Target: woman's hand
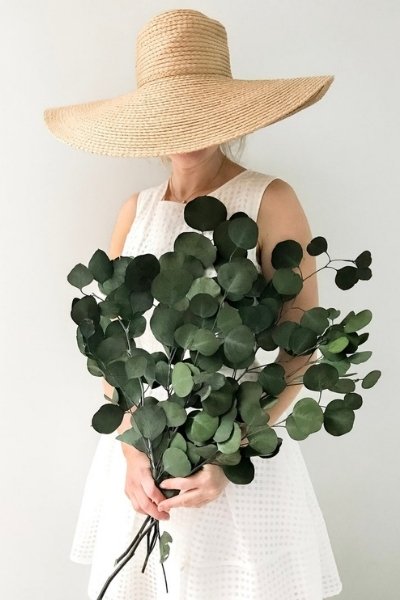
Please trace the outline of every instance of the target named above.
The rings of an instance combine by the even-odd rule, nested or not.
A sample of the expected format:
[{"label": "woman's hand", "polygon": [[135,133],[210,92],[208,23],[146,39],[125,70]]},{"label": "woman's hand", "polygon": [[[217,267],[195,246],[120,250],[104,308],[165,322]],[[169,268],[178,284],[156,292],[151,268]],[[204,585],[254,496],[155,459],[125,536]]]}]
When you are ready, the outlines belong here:
[{"label": "woman's hand", "polygon": [[127,463],[125,486],[125,493],[131,501],[135,511],[148,515],[150,515],[158,520],[162,519],[167,520],[171,517],[168,513],[162,510],[158,510],[157,505],[166,498],[158,488],[152,476],[150,462],[147,455],[133,447],[128,449],[124,453]]},{"label": "woman's hand", "polygon": [[206,463],[201,469],[194,474],[187,477],[179,477],[169,478],[160,483],[160,488],[165,489],[180,489],[180,494],[164,500],[158,504],[160,510],[168,511],[172,508],[179,507],[199,507],[209,502],[219,496],[230,480],[225,476],[222,468],[218,465]]}]

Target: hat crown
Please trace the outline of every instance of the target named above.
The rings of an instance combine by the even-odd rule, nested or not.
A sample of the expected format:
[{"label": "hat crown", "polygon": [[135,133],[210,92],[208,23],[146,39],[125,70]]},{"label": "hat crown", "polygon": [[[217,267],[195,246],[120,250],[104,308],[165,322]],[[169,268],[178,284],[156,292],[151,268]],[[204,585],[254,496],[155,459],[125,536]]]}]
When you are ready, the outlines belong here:
[{"label": "hat crown", "polygon": [[220,22],[210,18],[199,11],[188,9],[178,9],[163,12],[151,19],[138,33],[136,45],[136,76],[138,88],[150,82],[172,76],[189,75],[199,74],[232,78],[230,59],[226,30]]}]

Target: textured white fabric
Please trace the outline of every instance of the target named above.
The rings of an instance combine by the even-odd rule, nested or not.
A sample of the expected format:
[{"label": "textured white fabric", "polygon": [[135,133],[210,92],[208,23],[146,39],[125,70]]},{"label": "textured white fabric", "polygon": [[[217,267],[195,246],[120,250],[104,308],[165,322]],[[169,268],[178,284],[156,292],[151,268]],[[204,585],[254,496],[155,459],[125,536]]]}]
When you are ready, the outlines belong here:
[{"label": "textured white fabric", "polygon": [[[319,600],[339,594],[342,587],[326,526],[298,442],[291,439],[283,427],[275,429],[283,441],[280,451],[273,459],[252,458],[255,468],[255,478],[249,485],[237,485],[230,482],[218,498],[198,508],[172,508],[169,521],[160,521],[160,529],[169,531],[173,538],[168,559],[164,563],[169,589],[167,595],[159,559],[158,543],[151,555],[145,573],[141,573],[145,552],[145,541],[111,583],[104,600]],[[71,561],[91,565],[88,589],[89,598],[95,600],[106,580],[115,568],[114,561],[128,546],[146,517],[136,512],[124,492],[126,465],[120,443],[114,434],[100,435],[85,485],[70,554]],[[139,193],[136,218],[126,239],[122,255],[133,256],[149,252],[158,256],[173,249],[173,241],[180,231],[193,231],[183,220],[184,205],[163,200],[167,181],[147,189]],[[275,177],[247,169],[210,194],[227,204],[228,218],[233,212],[244,211],[256,221],[259,206],[264,190]],[[163,349],[148,329],[136,342],[151,351]],[[159,388],[152,390],[152,395],[165,399],[165,391]],[[247,254],[260,270],[254,248]],[[147,321],[152,311],[145,313]]]}]

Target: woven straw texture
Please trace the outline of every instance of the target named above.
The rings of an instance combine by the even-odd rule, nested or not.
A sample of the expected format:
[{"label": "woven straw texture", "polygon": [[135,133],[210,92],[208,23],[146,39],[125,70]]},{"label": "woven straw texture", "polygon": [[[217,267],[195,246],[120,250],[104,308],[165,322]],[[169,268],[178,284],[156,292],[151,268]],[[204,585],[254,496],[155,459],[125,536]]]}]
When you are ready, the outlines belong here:
[{"label": "woven straw texture", "polygon": [[97,154],[120,157],[140,157],[159,156],[192,151],[229,141],[284,119],[317,102],[324,96],[334,79],[332,75],[271,79],[246,80],[232,78],[227,36],[224,25],[198,11],[190,9],[167,10],[155,16],[139,31],[136,44],[136,89],[113,98],[51,108],[44,110],[44,120],[51,133],[60,140],[79,149]]}]

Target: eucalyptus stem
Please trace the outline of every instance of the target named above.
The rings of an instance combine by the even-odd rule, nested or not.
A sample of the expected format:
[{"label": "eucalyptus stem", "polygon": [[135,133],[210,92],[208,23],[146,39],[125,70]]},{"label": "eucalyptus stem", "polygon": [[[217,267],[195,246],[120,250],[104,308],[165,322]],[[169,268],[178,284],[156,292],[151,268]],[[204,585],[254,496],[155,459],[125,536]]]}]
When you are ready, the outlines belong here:
[{"label": "eucalyptus stem", "polygon": [[134,539],[125,551],[116,559],[114,564],[116,564],[126,556],[132,547],[136,542],[136,540],[137,536],[141,534],[141,533],[148,523],[152,517],[150,516],[152,515],[148,515],[147,517],[140,528]]},{"label": "eucalyptus stem", "polygon": [[119,565],[114,571],[107,579],[96,600],[102,600],[107,589],[112,581],[118,573],[133,556],[140,542],[143,538],[154,525],[157,520],[150,516],[150,525],[139,534],[136,535],[124,560],[120,561]]},{"label": "eucalyptus stem", "polygon": [[144,573],[145,570],[148,562],[148,560],[155,546],[156,541],[157,539],[157,535],[159,531],[159,521],[156,521],[153,528],[152,537],[152,539],[150,535],[150,530],[147,534],[147,552],[144,563],[143,564],[141,572]]},{"label": "eucalyptus stem", "polygon": [[[166,592],[168,593],[168,587],[166,575],[164,565],[162,561],[161,564],[162,570],[163,572],[164,580],[166,588]],[[159,525],[157,529],[157,534],[159,542],[160,544],[161,542],[161,538],[160,534]]]}]

